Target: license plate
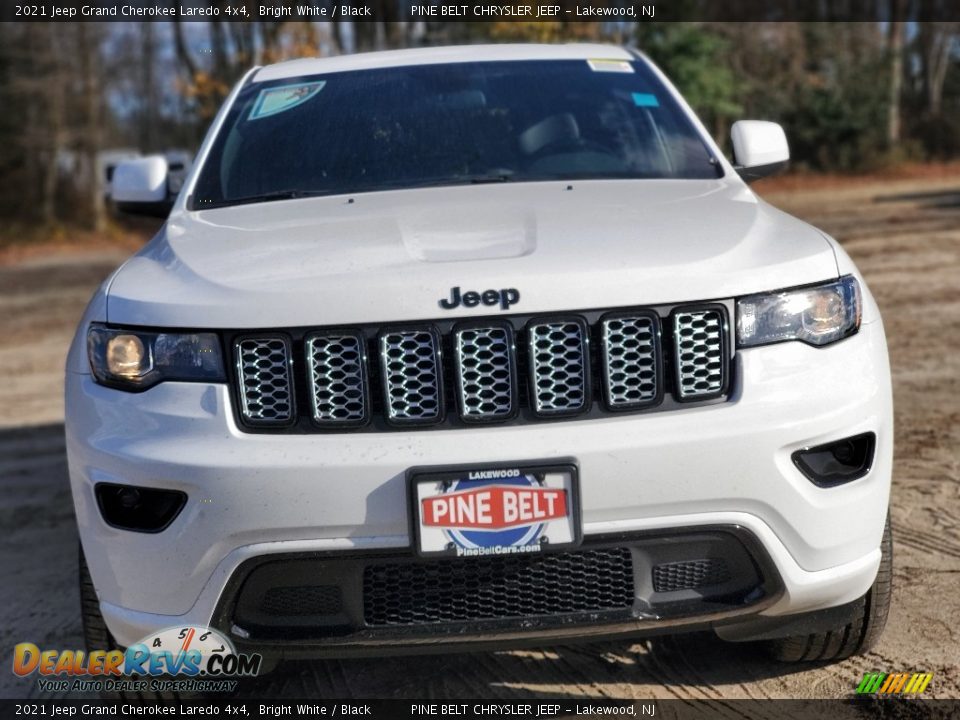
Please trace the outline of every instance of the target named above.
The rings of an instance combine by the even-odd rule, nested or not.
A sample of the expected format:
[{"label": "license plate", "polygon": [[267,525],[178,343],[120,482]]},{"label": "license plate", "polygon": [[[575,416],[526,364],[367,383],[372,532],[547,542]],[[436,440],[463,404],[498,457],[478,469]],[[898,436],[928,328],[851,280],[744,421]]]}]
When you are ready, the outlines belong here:
[{"label": "license plate", "polygon": [[475,466],[451,469],[415,469],[408,472],[412,510],[412,529],[418,554],[428,556],[474,557],[539,553],[579,545],[581,536],[577,467],[571,464],[526,466],[518,465]]}]

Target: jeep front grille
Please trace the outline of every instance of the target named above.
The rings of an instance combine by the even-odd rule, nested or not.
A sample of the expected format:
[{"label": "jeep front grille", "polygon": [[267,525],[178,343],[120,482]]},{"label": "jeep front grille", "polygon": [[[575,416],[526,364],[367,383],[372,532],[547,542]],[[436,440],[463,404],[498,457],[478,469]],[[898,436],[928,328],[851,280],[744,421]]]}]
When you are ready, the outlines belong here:
[{"label": "jeep front grille", "polygon": [[514,340],[511,326],[501,324],[457,329],[454,333],[454,345],[460,416],[466,421],[492,420],[511,417],[515,411],[516,377]]},{"label": "jeep front grille", "polygon": [[588,342],[586,328],[579,319],[557,321],[531,324],[529,328],[529,341],[534,413],[540,415],[568,414],[580,412],[587,404],[588,370]]},{"label": "jeep front grille", "polygon": [[612,408],[625,408],[638,407],[656,402],[659,398],[661,382],[661,366],[659,346],[659,323],[655,315],[648,313],[617,315],[601,322],[603,344],[602,353],[604,369],[604,389],[608,406]]},{"label": "jeep front grille", "polygon": [[361,422],[367,420],[366,365],[365,339],[358,333],[329,332],[316,334],[306,341],[306,354],[314,421],[320,424],[340,424]]},{"label": "jeep front grille", "polygon": [[678,399],[685,400],[718,395],[724,391],[727,365],[723,334],[724,316],[717,308],[691,311],[680,310],[673,313],[675,353]]},{"label": "jeep front grille", "polygon": [[283,337],[245,338],[236,342],[236,357],[242,415],[245,421],[251,424],[266,425],[286,424],[294,418],[294,406],[290,368],[290,350],[287,342]]},{"label": "jeep front grille", "polygon": [[386,331],[380,335],[380,356],[387,420],[398,423],[428,423],[442,419],[443,408],[441,396],[442,390],[439,341],[436,332],[430,329]]},{"label": "jeep front grille", "polygon": [[361,327],[346,329],[302,329],[226,336],[233,349],[239,425],[249,431],[283,430],[297,432],[357,430],[381,431],[402,426],[464,427],[468,424],[522,422],[677,409],[682,404],[724,400],[731,383],[731,343],[728,337],[728,305],[718,303],[540,317],[510,315],[478,321],[448,320],[411,326]]}]

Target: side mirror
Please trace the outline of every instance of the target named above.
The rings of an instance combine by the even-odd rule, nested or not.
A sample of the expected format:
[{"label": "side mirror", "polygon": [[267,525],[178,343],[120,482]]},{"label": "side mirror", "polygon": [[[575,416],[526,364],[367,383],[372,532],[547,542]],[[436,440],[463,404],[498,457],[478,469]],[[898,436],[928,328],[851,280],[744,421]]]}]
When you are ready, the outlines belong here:
[{"label": "side mirror", "polygon": [[120,211],[129,213],[164,217],[169,211],[173,200],[168,187],[168,162],[163,155],[153,155],[126,161],[116,165],[111,182],[111,197]]},{"label": "side mirror", "polygon": [[732,127],[731,133],[737,172],[745,181],[749,182],[778,173],[786,168],[790,157],[788,143],[783,129],[779,124],[766,121],[744,120],[736,122]]}]

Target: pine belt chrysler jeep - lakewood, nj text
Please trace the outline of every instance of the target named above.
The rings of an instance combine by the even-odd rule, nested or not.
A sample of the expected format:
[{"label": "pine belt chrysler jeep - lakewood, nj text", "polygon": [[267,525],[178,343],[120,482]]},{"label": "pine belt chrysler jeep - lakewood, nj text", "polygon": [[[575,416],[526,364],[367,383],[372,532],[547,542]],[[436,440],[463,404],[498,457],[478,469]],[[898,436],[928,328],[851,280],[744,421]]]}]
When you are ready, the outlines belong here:
[{"label": "pine belt chrysler jeep - lakewood, nj text", "polygon": [[[637,51],[599,45],[503,46],[422,49],[292,61],[253,69],[238,83],[215,120],[161,232],[104,283],[87,308],[67,360],[66,423],[71,484],[82,544],[80,563],[88,646],[122,648],[173,626],[208,626],[246,652],[290,658],[497,648],[708,627],[729,641],[763,640],[783,659],[836,659],[867,649],[884,627],[890,595],[891,541],[887,522],[893,433],[890,380],[884,332],[876,303],[845,251],[826,234],[763,203],[746,183],[787,163],[787,142],[779,125],[756,120],[733,125],[733,165],[662,73]],[[167,200],[166,163],[150,156],[120,164],[112,181],[114,200],[132,210]]]}]

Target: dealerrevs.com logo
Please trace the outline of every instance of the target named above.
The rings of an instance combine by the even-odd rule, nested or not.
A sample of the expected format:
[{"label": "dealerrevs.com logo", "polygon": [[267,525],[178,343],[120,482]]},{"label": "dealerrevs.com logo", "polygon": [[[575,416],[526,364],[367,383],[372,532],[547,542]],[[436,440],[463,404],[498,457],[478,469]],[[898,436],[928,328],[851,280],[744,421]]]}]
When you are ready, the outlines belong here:
[{"label": "dealerrevs.com logo", "polygon": [[117,692],[122,691],[174,691],[229,692],[235,688],[237,681],[229,678],[249,677],[258,675],[262,659],[259,654],[237,653],[229,639],[215,630],[200,626],[173,627],[150,635],[124,650],[95,651],[43,649],[32,643],[20,643],[14,647],[13,673],[21,677],[38,676],[38,686],[41,691]]}]

